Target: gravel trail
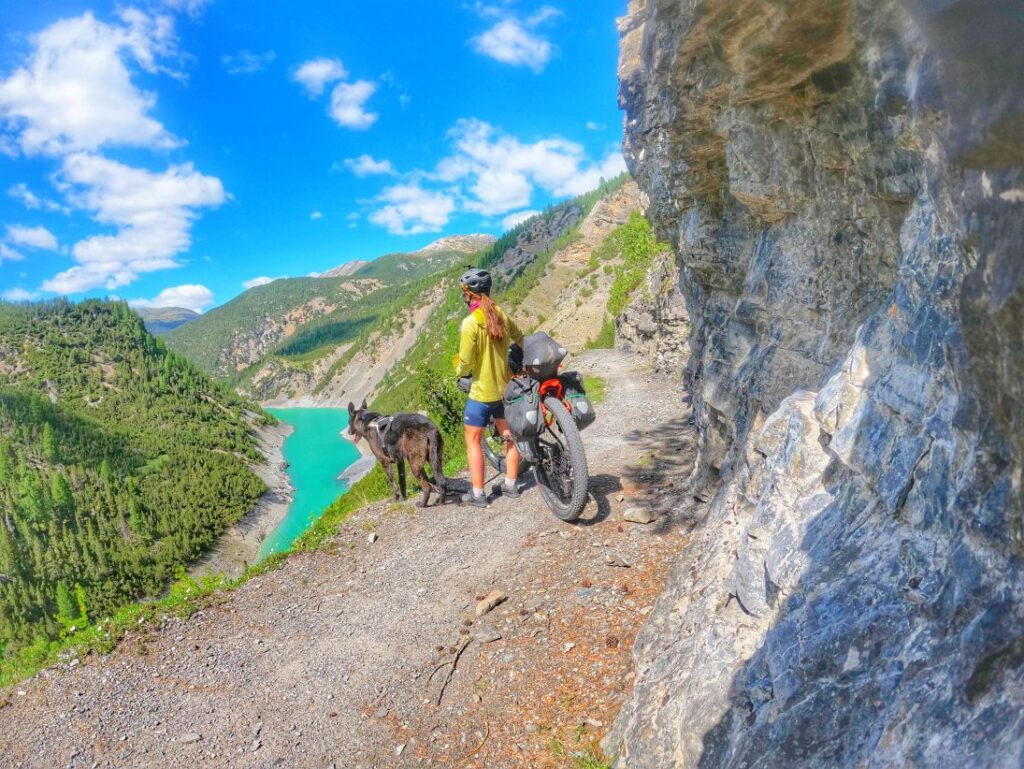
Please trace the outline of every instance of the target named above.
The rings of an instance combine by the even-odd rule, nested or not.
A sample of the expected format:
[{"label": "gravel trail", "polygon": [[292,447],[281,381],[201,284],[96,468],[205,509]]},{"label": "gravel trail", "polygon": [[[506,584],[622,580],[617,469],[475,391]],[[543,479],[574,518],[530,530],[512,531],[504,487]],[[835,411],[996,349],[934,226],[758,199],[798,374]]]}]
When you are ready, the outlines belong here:
[{"label": "gravel trail", "polygon": [[[281,567],[216,598],[188,619],[168,617],[127,637],[111,655],[74,660],[0,695],[0,765],[18,767],[269,767],[536,766],[572,766],[573,752],[588,750],[599,739],[631,685],[630,646],[664,578],[671,555],[684,545],[693,510],[672,509],[680,496],[668,492],[687,476],[694,438],[677,381],[635,369],[635,359],[609,349],[575,357],[573,367],[605,377],[609,392],[596,423],[584,433],[594,493],[580,524],[562,524],[547,509],[534,488],[514,502],[497,498],[486,511],[449,504],[421,511],[408,505],[377,504],[358,512],[322,551],[294,556]],[[509,598],[481,618],[475,612],[478,599],[496,589]],[[659,518],[649,526],[622,521],[623,512],[631,508],[655,511]]]}]

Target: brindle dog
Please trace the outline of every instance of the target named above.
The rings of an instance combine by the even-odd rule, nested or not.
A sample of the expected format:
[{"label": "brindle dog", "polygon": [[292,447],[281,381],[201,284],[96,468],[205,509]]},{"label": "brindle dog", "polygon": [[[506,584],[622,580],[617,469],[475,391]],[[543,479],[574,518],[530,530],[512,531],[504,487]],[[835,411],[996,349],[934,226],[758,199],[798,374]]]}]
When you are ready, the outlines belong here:
[{"label": "brindle dog", "polygon": [[[348,403],[349,423],[349,433],[354,442],[365,439],[375,457],[387,474],[393,490],[395,500],[406,498],[406,482],[404,461],[408,461],[413,474],[424,492],[419,507],[428,507],[431,491],[437,492],[443,504],[445,497],[447,480],[443,472],[442,461],[442,437],[438,428],[429,418],[415,413],[401,413],[388,417],[367,410],[365,399],[358,410],[352,402]],[[428,464],[431,468],[434,478],[432,483],[423,468]],[[398,468],[398,485],[394,476],[394,465]]]}]

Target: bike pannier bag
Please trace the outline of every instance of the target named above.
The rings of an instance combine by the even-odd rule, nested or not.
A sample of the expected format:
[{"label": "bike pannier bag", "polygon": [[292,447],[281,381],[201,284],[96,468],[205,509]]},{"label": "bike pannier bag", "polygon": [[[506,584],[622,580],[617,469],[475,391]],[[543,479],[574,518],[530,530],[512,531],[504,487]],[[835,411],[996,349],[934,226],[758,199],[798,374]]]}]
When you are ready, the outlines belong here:
[{"label": "bike pannier bag", "polygon": [[593,404],[587,396],[583,384],[583,378],[578,372],[570,371],[558,376],[564,387],[564,399],[569,406],[573,417],[578,429],[582,430],[594,422],[596,418],[596,414]]},{"label": "bike pannier bag", "polygon": [[543,427],[544,421],[540,403],[539,384],[534,380],[521,377],[510,379],[503,393],[503,403],[505,415],[510,430],[515,438],[521,440],[529,440],[539,435]]},{"label": "bike pannier bag", "polygon": [[523,344],[523,361],[527,374],[541,381],[557,377],[559,366],[567,354],[567,350],[544,332],[538,332],[525,337]]}]

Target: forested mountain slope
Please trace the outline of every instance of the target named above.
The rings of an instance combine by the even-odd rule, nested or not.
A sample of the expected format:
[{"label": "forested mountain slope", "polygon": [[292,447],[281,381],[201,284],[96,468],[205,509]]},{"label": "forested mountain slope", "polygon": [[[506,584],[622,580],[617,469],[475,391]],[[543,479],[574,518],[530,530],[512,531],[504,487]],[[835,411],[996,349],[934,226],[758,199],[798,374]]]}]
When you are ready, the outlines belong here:
[{"label": "forested mountain slope", "polygon": [[449,247],[428,247],[421,252],[387,254],[371,261],[346,264],[315,277],[281,278],[251,289],[167,336],[167,344],[214,375],[243,385],[257,370],[248,370],[272,356],[305,367],[333,351],[336,347],[358,336],[362,329],[376,321],[385,309],[393,310],[396,301],[407,303],[407,297],[425,277],[465,258],[469,246],[490,241],[490,236],[466,236]]},{"label": "forested mountain slope", "polygon": [[145,331],[141,319],[123,303],[58,301],[34,306],[0,304],[0,650],[57,637],[65,628],[104,616],[137,597],[159,593],[178,568],[209,547],[224,528],[250,510],[265,488],[246,463],[261,460],[250,431],[261,419],[246,402],[208,377]]}]

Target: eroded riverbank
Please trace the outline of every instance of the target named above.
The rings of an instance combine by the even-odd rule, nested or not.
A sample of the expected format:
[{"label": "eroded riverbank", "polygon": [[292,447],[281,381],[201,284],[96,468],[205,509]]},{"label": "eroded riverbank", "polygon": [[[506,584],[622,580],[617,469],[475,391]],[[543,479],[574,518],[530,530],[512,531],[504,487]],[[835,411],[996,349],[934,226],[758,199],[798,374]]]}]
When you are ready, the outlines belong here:
[{"label": "eroded riverbank", "polygon": [[267,490],[252,511],[224,532],[215,548],[194,564],[189,570],[189,574],[195,577],[216,573],[223,573],[231,577],[239,576],[247,565],[257,562],[261,543],[285,518],[293,501],[295,490],[286,470],[283,449],[284,442],[294,431],[294,427],[281,420],[276,424],[259,428],[256,432],[260,450],[266,459],[263,464],[252,465],[252,469],[266,484]]}]

